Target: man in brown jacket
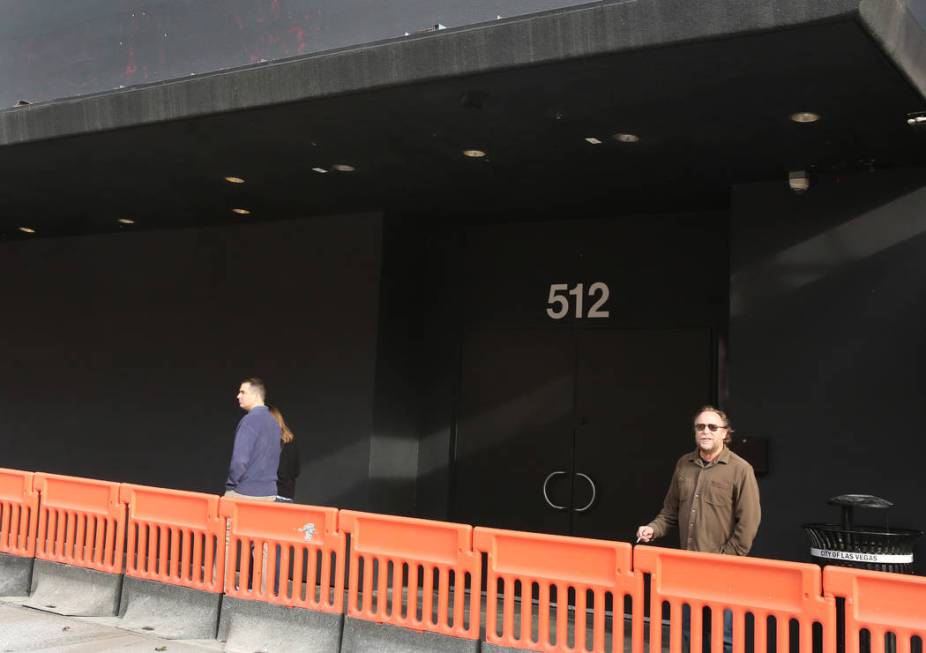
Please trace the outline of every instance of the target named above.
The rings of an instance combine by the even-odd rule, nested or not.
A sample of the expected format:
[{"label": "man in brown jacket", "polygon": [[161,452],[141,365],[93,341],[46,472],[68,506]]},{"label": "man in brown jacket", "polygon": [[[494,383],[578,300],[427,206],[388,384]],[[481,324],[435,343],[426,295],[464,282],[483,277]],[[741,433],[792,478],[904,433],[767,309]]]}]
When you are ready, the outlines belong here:
[{"label": "man in brown jacket", "polygon": [[[725,413],[711,406],[704,406],[694,418],[695,450],[682,456],[678,461],[660,513],[652,522],[637,529],[637,542],[648,542],[665,535],[673,526],[678,526],[681,548],[694,551],[740,555],[748,554],[759,526],[761,515],[758,485],[751,465],[728,448],[733,430]],[[732,623],[729,611],[724,612],[724,649],[730,651]],[[686,609],[683,614],[683,634],[687,650],[688,616]]]},{"label": "man in brown jacket", "polygon": [[637,529],[638,541],[647,542],[662,537],[674,526],[678,526],[681,548],[696,551],[745,555],[749,552],[760,522],[761,514],[758,486],[751,465],[728,448],[732,431],[725,413],[711,406],[706,406],[695,416],[694,427],[696,450],[681,457],[678,461],[661,511],[652,522]]}]

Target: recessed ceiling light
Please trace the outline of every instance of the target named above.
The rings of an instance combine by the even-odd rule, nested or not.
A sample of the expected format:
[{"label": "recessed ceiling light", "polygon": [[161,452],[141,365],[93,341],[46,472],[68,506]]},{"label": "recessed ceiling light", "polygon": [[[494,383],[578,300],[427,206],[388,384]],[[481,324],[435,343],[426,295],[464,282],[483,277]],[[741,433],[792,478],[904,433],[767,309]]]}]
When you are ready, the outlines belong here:
[{"label": "recessed ceiling light", "polygon": [[462,151],[464,156],[471,158],[481,158],[486,156],[486,152],[482,150],[476,149],[466,149]]},{"label": "recessed ceiling light", "polygon": [[313,167],[312,170],[317,173],[322,174],[324,174],[328,172],[325,168],[317,167]]},{"label": "recessed ceiling light", "polygon": [[117,222],[124,225],[130,225],[135,224],[135,220],[130,218],[122,217],[124,218],[119,218],[118,217]]},{"label": "recessed ceiling light", "polygon": [[234,184],[241,184],[246,183],[244,179],[240,177],[231,176],[227,176],[223,179],[228,182]]},{"label": "recessed ceiling light", "polygon": [[640,139],[638,135],[630,133],[613,133],[613,139],[619,142],[626,143],[637,143]]},{"label": "recessed ceiling light", "polygon": [[590,144],[597,145],[602,143],[603,142],[599,139],[595,137],[586,137],[584,140]]},{"label": "recessed ceiling light", "polygon": [[812,123],[817,121],[820,119],[820,115],[812,112],[797,112],[790,115],[790,119],[794,122],[799,123]]},{"label": "recessed ceiling light", "polygon": [[331,167],[335,170],[341,172],[351,172],[355,171],[355,167],[347,164],[335,164]]},{"label": "recessed ceiling light", "polygon": [[22,227],[18,227],[18,230],[24,233],[31,234],[32,234],[36,233],[34,229],[29,227],[21,226]]},{"label": "recessed ceiling light", "polygon": [[251,211],[247,209],[243,208],[233,208],[232,211],[233,212],[240,215],[247,215],[251,214]]}]

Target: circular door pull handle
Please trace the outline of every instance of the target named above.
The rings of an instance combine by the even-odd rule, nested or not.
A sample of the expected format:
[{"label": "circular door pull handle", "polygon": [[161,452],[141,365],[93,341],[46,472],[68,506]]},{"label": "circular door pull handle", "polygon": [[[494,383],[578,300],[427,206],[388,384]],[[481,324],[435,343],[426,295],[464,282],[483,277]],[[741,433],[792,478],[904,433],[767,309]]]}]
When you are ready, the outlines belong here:
[{"label": "circular door pull handle", "polygon": [[590,509],[595,502],[597,494],[596,486],[593,480],[587,475],[583,473],[577,472],[576,476],[583,478],[588,481],[590,485],[592,490],[592,494],[591,498],[588,503],[584,506],[580,508],[576,508],[574,511],[579,513],[584,512]]},{"label": "circular door pull handle", "polygon": [[550,499],[547,492],[547,486],[550,480],[559,475],[567,475],[565,471],[558,470],[550,473],[544,480],[542,486],[542,490],[543,496],[547,504],[552,508],[556,510],[566,510],[567,506],[561,506],[553,503]]}]

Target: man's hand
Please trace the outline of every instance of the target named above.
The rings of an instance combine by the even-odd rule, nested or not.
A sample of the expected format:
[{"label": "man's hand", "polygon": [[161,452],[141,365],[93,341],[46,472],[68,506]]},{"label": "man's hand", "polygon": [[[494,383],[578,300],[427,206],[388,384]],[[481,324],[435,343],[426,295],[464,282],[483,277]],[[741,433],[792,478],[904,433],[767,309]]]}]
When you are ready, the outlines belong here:
[{"label": "man's hand", "polygon": [[653,539],[654,533],[654,529],[649,526],[640,526],[637,531],[637,542],[649,542]]}]

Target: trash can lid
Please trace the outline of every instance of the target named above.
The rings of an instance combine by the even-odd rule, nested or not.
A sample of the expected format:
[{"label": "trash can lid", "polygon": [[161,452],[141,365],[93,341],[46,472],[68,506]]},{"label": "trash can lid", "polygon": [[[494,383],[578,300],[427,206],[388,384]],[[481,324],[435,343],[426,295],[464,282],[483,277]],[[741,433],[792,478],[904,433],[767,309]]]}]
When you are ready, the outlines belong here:
[{"label": "trash can lid", "polygon": [[884,509],[892,507],[893,503],[884,499],[872,495],[856,494],[846,494],[830,498],[828,501],[829,505],[851,506],[867,508]]}]

